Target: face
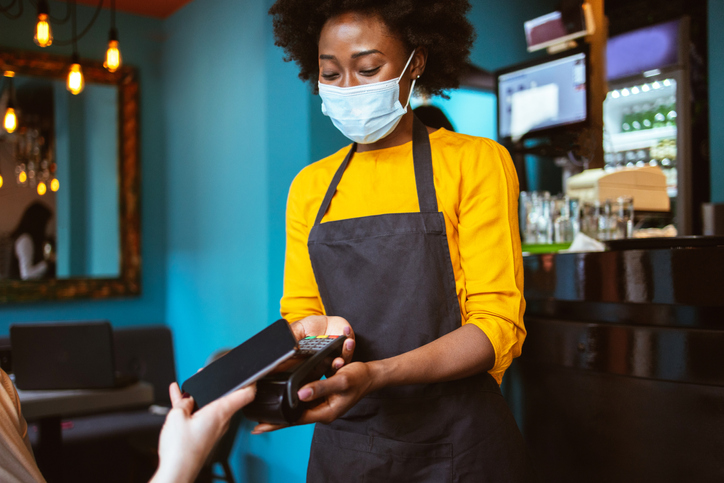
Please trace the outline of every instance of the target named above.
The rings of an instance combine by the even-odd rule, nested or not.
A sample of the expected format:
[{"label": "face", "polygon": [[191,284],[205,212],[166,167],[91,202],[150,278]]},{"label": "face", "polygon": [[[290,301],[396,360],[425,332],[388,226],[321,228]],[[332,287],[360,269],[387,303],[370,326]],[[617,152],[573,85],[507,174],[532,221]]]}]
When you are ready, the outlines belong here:
[{"label": "face", "polygon": [[[328,20],[321,31],[319,43],[319,82],[340,87],[349,87],[385,81],[399,77],[412,52],[391,32],[378,16],[355,13],[345,13]],[[425,49],[418,49],[400,81],[400,98],[403,105],[410,93],[411,81],[423,72],[426,55]]]}]

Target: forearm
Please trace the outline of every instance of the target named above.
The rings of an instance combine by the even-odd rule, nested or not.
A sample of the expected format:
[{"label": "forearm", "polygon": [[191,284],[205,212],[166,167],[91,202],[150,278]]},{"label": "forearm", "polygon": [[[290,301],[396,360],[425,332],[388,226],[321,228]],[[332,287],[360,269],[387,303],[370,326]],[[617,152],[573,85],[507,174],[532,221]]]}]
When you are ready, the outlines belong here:
[{"label": "forearm", "polygon": [[200,465],[184,463],[177,465],[164,464],[162,460],[158,468],[149,483],[191,483],[195,480],[200,469]]},{"label": "forearm", "polygon": [[378,390],[385,387],[409,384],[432,383],[459,379],[490,370],[495,363],[495,353],[492,345],[483,331],[471,323],[463,326],[440,338],[415,350],[387,359],[367,363],[372,377],[372,390]]}]

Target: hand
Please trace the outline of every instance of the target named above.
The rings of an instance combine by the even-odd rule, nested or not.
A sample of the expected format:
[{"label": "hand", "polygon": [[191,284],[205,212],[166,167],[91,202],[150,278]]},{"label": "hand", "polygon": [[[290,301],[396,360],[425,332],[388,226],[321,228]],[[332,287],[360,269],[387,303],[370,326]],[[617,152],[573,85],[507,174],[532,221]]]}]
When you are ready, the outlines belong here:
[{"label": "hand", "polygon": [[159,441],[159,468],[150,483],[173,482],[193,482],[214,445],[228,429],[229,420],[236,412],[253,400],[256,392],[255,384],[241,389],[210,403],[191,415],[194,405],[193,398],[183,398],[177,383],[173,382],[169,389],[172,405],[162,429]]},{"label": "hand", "polygon": [[351,361],[355,345],[355,339],[354,332],[345,318],[333,316],[316,315],[305,318],[291,324],[291,328],[298,341],[309,336],[326,335],[345,335],[349,340],[345,341],[341,358],[336,358],[332,363],[332,369],[338,369]]},{"label": "hand", "polygon": [[[328,424],[344,414],[362,398],[376,389],[375,380],[369,363],[354,362],[339,369],[335,375],[327,379],[312,382],[304,386],[299,390],[298,395],[301,400],[306,402],[319,400],[320,404],[306,411],[296,424],[300,425],[319,422]],[[260,423],[253,429],[252,434],[259,434],[280,429],[286,426],[264,423]]]}]

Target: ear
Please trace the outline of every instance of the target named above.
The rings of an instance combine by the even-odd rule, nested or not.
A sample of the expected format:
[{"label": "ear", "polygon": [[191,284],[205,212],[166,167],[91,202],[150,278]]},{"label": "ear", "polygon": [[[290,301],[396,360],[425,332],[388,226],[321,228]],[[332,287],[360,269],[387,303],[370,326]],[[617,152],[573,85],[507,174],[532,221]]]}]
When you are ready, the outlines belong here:
[{"label": "ear", "polygon": [[411,67],[410,71],[412,79],[416,79],[422,75],[425,69],[426,64],[427,60],[428,52],[427,47],[421,46],[416,48],[413,58],[411,62]]}]

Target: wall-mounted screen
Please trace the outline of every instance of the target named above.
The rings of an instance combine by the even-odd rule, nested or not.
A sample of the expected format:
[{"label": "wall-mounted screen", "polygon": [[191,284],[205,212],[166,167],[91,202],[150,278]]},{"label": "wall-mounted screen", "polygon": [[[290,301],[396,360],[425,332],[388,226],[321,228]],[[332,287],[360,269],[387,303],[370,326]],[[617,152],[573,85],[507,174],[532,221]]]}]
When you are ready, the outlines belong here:
[{"label": "wall-mounted screen", "polygon": [[566,53],[502,70],[498,74],[499,138],[516,141],[529,133],[585,122],[588,114],[587,73],[587,60],[585,51],[578,50],[572,53]]}]

